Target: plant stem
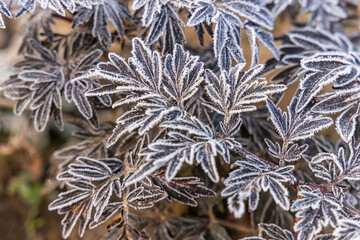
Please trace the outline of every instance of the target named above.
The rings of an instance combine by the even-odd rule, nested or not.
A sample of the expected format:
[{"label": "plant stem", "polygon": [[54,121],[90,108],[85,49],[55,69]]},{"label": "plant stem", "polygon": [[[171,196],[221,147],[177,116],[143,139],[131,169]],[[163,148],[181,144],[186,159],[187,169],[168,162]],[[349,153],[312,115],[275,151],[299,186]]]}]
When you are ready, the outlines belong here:
[{"label": "plant stem", "polygon": [[282,146],[282,150],[279,162],[280,167],[286,166],[285,165],[285,155],[288,147],[289,141],[289,140],[290,139],[286,138],[285,139]]},{"label": "plant stem", "polygon": [[257,159],[258,160],[268,165],[270,165],[271,169],[275,169],[279,167],[279,166],[258,156],[249,151],[244,148],[240,147],[234,147],[236,148],[232,149],[234,152],[246,158],[248,158],[248,156],[250,156]]},{"label": "plant stem", "polygon": [[59,14],[55,13],[52,13],[52,17],[61,19],[71,23],[73,20],[74,19],[68,18],[70,17],[63,16]]},{"label": "plant stem", "polygon": [[252,233],[253,233],[253,230],[251,228],[244,226],[241,225],[237,223],[233,223],[225,220],[220,219],[216,219],[214,223],[217,223],[227,228],[228,228],[239,231],[239,232]]}]

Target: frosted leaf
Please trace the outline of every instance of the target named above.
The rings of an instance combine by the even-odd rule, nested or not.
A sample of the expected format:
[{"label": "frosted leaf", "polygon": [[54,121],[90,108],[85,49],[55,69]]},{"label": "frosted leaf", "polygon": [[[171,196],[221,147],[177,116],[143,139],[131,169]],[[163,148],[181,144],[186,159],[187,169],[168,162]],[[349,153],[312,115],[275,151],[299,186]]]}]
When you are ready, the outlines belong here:
[{"label": "frosted leaf", "polygon": [[294,237],[290,230],[284,229],[283,229],[275,224],[268,224],[260,223],[259,226],[268,236],[274,239],[285,240],[294,240]]},{"label": "frosted leaf", "polygon": [[[304,27],[289,31],[283,39],[283,45],[279,48],[282,53],[280,61],[273,59],[268,60],[266,70],[271,71],[277,69],[281,70],[271,80],[287,86],[292,85],[295,81],[301,79],[300,87],[303,91],[298,107],[299,111],[310,102],[313,98],[324,86],[333,82],[337,86],[344,86],[350,83],[358,73],[357,61],[357,54],[351,41],[347,36],[339,32],[329,32],[325,29],[308,27]],[[336,65],[335,57],[346,61],[346,65],[342,64]],[[274,96],[277,102],[280,100],[283,94],[278,94]],[[321,70],[322,65],[327,65],[327,70]],[[329,70],[331,66],[331,58],[333,58],[333,68]],[[301,63],[305,63],[306,70],[303,69]],[[256,47],[253,42],[252,46]],[[320,4],[322,1],[318,1]]]},{"label": "frosted leaf", "polygon": [[173,8],[169,5],[162,6],[160,14],[157,17],[157,21],[153,21],[150,27],[149,33],[147,34],[146,43],[151,44],[155,43],[160,37],[163,37],[163,54],[171,53],[174,49],[176,44],[182,44],[185,40],[185,36],[182,28],[184,24],[180,18],[177,15]]},{"label": "frosted leaf", "polygon": [[346,142],[350,141],[355,132],[356,125],[357,121],[356,120],[358,115],[359,109],[359,102],[360,96],[358,86],[350,89],[343,89],[327,95],[311,109],[315,112],[333,114],[338,112],[343,111],[336,119],[336,129],[342,139]]},{"label": "frosted leaf", "polygon": [[169,182],[164,179],[154,179],[154,184],[159,186],[166,192],[168,200],[172,201],[174,200],[180,203],[185,204],[191,206],[197,206],[196,198],[203,197],[208,197],[215,196],[215,192],[205,187],[203,183],[199,179],[195,177],[181,177],[177,178],[174,178]]},{"label": "frosted leaf", "polygon": [[[89,120],[95,127],[99,127],[95,111],[94,102],[96,102],[97,106],[103,105],[108,106],[111,104],[111,99],[106,95],[101,96],[91,100],[87,99],[83,94],[88,90],[99,86],[97,81],[92,82],[70,81],[87,71],[96,63],[103,53],[101,49],[97,49],[87,52],[79,50],[75,47],[85,47],[87,43],[75,44],[79,36],[76,34],[65,41],[62,45],[55,48],[51,45],[47,47],[42,46],[36,39],[28,39],[28,46],[34,52],[25,55],[23,60],[17,63],[15,67],[19,70],[18,74],[11,77],[0,85],[0,89],[4,91],[4,95],[17,101],[14,112],[19,115],[23,113],[27,109],[33,112],[35,128],[39,131],[44,131],[51,114],[53,115],[56,123],[62,130],[64,126],[62,116],[62,94],[64,94],[67,101],[73,101],[85,118]],[[60,63],[64,61],[64,56],[58,53],[64,51],[63,47],[71,48],[68,60],[69,66],[65,67]]]},{"label": "frosted leaf", "polygon": [[307,105],[312,98],[318,94],[323,87],[333,82],[335,87],[343,87],[354,81],[360,73],[360,69],[357,63],[356,57],[350,54],[338,52],[326,52],[324,53],[318,53],[311,57],[303,59],[301,62],[302,67],[307,71],[304,78],[301,81],[300,88],[302,92],[298,104],[297,111],[301,111],[303,107]]},{"label": "frosted leaf", "polygon": [[246,18],[250,21],[263,27],[271,30],[273,27],[273,18],[271,13],[269,10],[262,6],[252,2],[244,0],[238,0],[234,1],[226,1],[224,4],[225,6],[241,16]]},{"label": "frosted leaf", "polygon": [[278,59],[280,58],[278,49],[274,42],[274,38],[272,34],[271,33],[260,28],[257,28],[256,30],[256,34],[257,38],[264,46],[270,50],[275,58]]},{"label": "frosted leaf", "polygon": [[345,142],[349,142],[354,134],[356,125],[356,118],[358,117],[359,113],[359,106],[358,104],[354,104],[354,105],[342,113],[336,120],[336,129],[339,134],[341,137]]},{"label": "frosted leaf", "polygon": [[116,30],[121,37],[124,37],[125,29],[124,31],[123,20],[128,19],[129,21],[133,21],[132,17],[129,10],[126,5],[119,2],[115,0],[107,0],[90,8],[86,7],[82,7],[78,8],[74,16],[74,19],[72,23],[72,28],[74,29],[88,21],[93,17],[92,35],[97,38],[101,44],[104,48],[108,48],[112,42],[109,28],[108,23],[108,19],[112,22],[116,29]]},{"label": "frosted leaf", "polygon": [[266,102],[270,113],[271,119],[276,129],[280,136],[284,139],[287,137],[288,127],[288,118],[286,112],[282,112],[280,108],[277,108],[275,104],[270,100],[267,100]]},{"label": "frosted leaf", "polygon": [[[65,215],[62,221],[63,229],[63,238],[68,238],[77,221],[80,221],[79,232],[79,236],[82,237],[87,226],[92,217],[92,211],[95,210],[94,220],[98,221],[105,211],[109,203],[110,198],[114,192],[121,184],[118,179],[112,179],[111,177],[123,171],[124,167],[123,163],[121,160],[114,158],[106,158],[98,160],[86,157],[77,157],[78,164],[73,163],[69,165],[69,169],[59,174],[57,178],[66,182],[67,185],[73,189],[60,193],[57,199],[50,203],[49,210],[58,210],[58,212]],[[105,181],[97,187],[94,183],[98,181]],[[122,195],[116,194],[120,197]]]},{"label": "frosted leaf", "polygon": [[339,65],[351,65],[353,61],[352,57],[348,55],[343,53],[331,52],[327,52],[325,53],[320,53],[313,56],[309,58],[304,59],[301,63],[302,67],[306,69],[306,70],[315,71],[319,71],[332,70],[335,68],[339,67]]},{"label": "frosted leaf", "polygon": [[274,157],[280,159],[281,155],[281,147],[279,143],[278,142],[274,143],[269,139],[265,138],[264,140],[267,146],[268,146],[269,154]]},{"label": "frosted leaf", "polygon": [[[150,149],[148,149],[150,142],[147,134],[138,141],[135,148],[129,154],[127,159],[131,167],[138,169],[137,171],[129,173],[125,178],[126,185],[130,186],[134,185],[153,186],[157,193],[161,193],[170,201],[175,201],[192,206],[197,206],[196,198],[203,197],[210,197],[216,195],[213,191],[205,187],[198,177],[181,177],[177,178],[173,176],[168,182],[168,171],[165,172],[159,168],[149,172],[148,169],[155,165],[150,162],[145,161],[146,157],[144,153],[149,153]],[[145,176],[138,176],[141,174],[145,174]],[[169,166],[168,170],[173,168]]]},{"label": "frosted leaf", "polygon": [[359,223],[360,221],[359,217],[355,217],[351,218],[339,219],[339,224],[335,229],[333,234],[335,238],[333,239],[338,240],[342,239],[347,240],[353,239],[355,240],[359,239],[360,235],[360,227]]},{"label": "frosted leaf", "polygon": [[219,11],[217,15],[214,19],[217,23],[215,28],[214,35],[214,50],[215,56],[219,57],[220,61],[219,60],[219,65],[221,69],[228,70],[231,66],[231,58],[235,58],[236,62],[241,63],[245,61],[241,47],[241,33],[237,26],[242,26],[241,20],[235,21],[237,18],[229,12]]},{"label": "frosted leaf", "polygon": [[233,116],[242,112],[254,111],[256,108],[255,103],[266,100],[268,94],[277,93],[282,91],[286,88],[282,85],[266,85],[266,82],[260,81],[258,80],[264,65],[257,65],[245,72],[241,71],[244,64],[239,64],[227,71],[223,71],[219,77],[209,70],[205,72],[207,86],[205,86],[206,92],[211,101],[209,102],[205,102],[205,105],[211,109],[223,115],[229,119]]},{"label": "frosted leaf", "polygon": [[337,155],[330,153],[320,153],[313,157],[310,163],[310,168],[314,171],[316,176],[321,178],[329,182],[333,181],[337,181],[339,178],[338,184],[343,180],[356,180],[360,177],[358,172],[360,167],[360,157],[359,159],[360,154],[358,149],[352,149],[349,156],[345,156],[345,152],[343,148],[339,148]]},{"label": "frosted leaf", "polygon": [[285,154],[285,161],[289,161],[290,162],[299,160],[307,149],[308,149],[309,146],[306,144],[300,145],[300,146],[297,144],[295,144],[288,148],[288,149]]},{"label": "frosted leaf", "polygon": [[134,0],[132,4],[132,8],[135,10],[137,10],[141,8],[144,8],[144,12],[142,18],[142,24],[147,27],[153,22],[156,15],[156,14],[160,13],[161,9],[161,1],[159,0]]},{"label": "frosted leaf", "polygon": [[[218,58],[219,67],[223,70],[229,70],[231,67],[233,58],[238,63],[242,63],[245,61],[241,45],[241,33],[239,28],[244,29],[250,39],[252,47],[252,65],[258,64],[258,53],[259,55],[256,39],[257,38],[268,48],[274,53],[276,58],[278,58],[278,52],[276,47],[273,42],[272,35],[259,27],[263,27],[269,29],[273,29],[273,18],[271,12],[259,2],[252,2],[244,0],[236,1],[224,1],[217,3],[205,1],[194,1],[190,9],[192,14],[187,23],[188,26],[196,26],[200,33],[202,29],[201,24],[209,25],[211,22],[215,24],[214,37],[214,53]],[[248,19],[246,23],[241,22],[240,16]]]},{"label": "frosted leaf", "polygon": [[339,218],[347,214],[342,210],[340,202],[329,194],[324,194],[317,190],[312,190],[304,186],[297,194],[302,197],[294,201],[291,207],[292,212],[297,210],[296,217],[302,219],[295,224],[294,229],[298,234],[298,239],[311,239],[317,234],[325,227],[329,225],[335,227]]},{"label": "frosted leaf", "polygon": [[215,162],[215,158],[219,153],[225,161],[229,164],[229,150],[239,144],[231,138],[218,139],[214,137],[211,129],[206,125],[194,117],[189,120],[182,120],[166,121],[159,126],[176,131],[184,131],[192,135],[197,141],[194,140],[186,136],[179,132],[171,132],[168,134],[169,138],[164,140],[158,140],[148,146],[148,150],[145,154],[147,161],[147,163],[141,166],[132,176],[128,178],[126,184],[128,185],[138,181],[146,177],[167,164],[166,179],[169,181],[174,178],[182,165],[185,162],[189,164],[199,164],[207,174],[212,181],[217,182],[220,180]]},{"label": "frosted leaf", "polygon": [[323,98],[317,103],[316,103],[312,109],[312,111],[321,113],[326,114],[330,114],[339,112],[345,110],[360,99],[360,94],[357,94],[360,92],[360,88],[356,87],[354,88],[341,90],[337,91],[333,94],[328,95]]},{"label": "frosted leaf", "polygon": [[294,141],[308,138],[314,135],[316,132],[328,127],[332,124],[332,119],[328,117],[324,117],[320,114],[315,114],[309,113],[309,109],[304,109],[303,112],[296,112],[294,108],[298,104],[296,95],[288,107],[289,118],[286,112],[282,112],[282,110],[275,105],[271,100],[267,100],[267,105],[270,113],[271,119],[280,136],[285,140],[286,139],[291,142]]},{"label": "frosted leaf", "polygon": [[294,2],[291,0],[269,0],[266,2],[273,4],[273,7],[271,9],[272,12],[275,17],[282,13],[283,11],[287,9],[287,7],[292,6],[290,5]]},{"label": "frosted leaf", "polygon": [[336,22],[347,17],[347,14],[344,8],[340,5],[339,1],[325,0],[318,1],[314,0],[300,0],[298,1],[304,12],[308,11],[311,13],[309,18],[308,25],[312,25],[316,24],[319,28],[326,29],[330,28],[332,22]]},{"label": "frosted leaf", "polygon": [[204,80],[201,76],[203,71],[203,64],[198,62],[198,57],[191,56],[189,52],[185,52],[183,48],[179,45],[176,45],[174,50],[172,54],[167,55],[164,64],[164,75],[167,77],[168,81],[163,81],[163,86],[165,90],[173,100],[174,100],[181,106],[185,106],[185,101],[191,98],[198,90],[198,85]]},{"label": "frosted leaf", "polygon": [[11,18],[12,18],[12,15],[6,4],[3,0],[1,0],[0,3],[0,28],[5,28],[5,25],[1,14],[4,14],[6,17]]},{"label": "frosted leaf", "polygon": [[166,56],[164,63],[164,73],[166,80],[163,79],[163,67],[159,52],[152,52],[141,39],[135,38],[133,41],[132,56],[127,62],[119,56],[113,53],[109,54],[110,62],[98,64],[97,69],[93,72],[83,76],[79,79],[105,79],[111,83],[86,92],[85,96],[101,96],[109,93],[114,95],[123,94],[127,94],[127,96],[115,102],[112,106],[117,107],[126,104],[134,104],[133,108],[125,113],[117,119],[117,126],[108,140],[107,146],[111,146],[122,136],[137,129],[140,135],[144,134],[157,124],[161,122],[165,116],[180,117],[182,114],[181,108],[187,108],[189,99],[195,95],[198,89],[197,87],[202,81],[203,66],[199,61],[198,57],[192,56],[179,45],[175,45],[174,51]]},{"label": "frosted leaf", "polygon": [[22,0],[18,2],[21,7],[20,10],[16,13],[15,17],[17,18],[21,16],[27,12],[34,13],[36,6],[37,2],[40,3],[41,8],[45,9],[47,8],[52,10],[59,14],[64,16],[65,12],[64,7],[70,12],[72,13],[74,12],[77,5],[86,6],[84,7],[90,8],[94,5],[98,5],[98,4],[102,3],[102,0],[93,0],[89,1],[79,0],[53,0],[49,1],[39,0]]},{"label": "frosted leaf", "polygon": [[210,20],[212,16],[213,16],[215,11],[215,7],[211,4],[207,4],[204,0],[204,2],[200,1],[199,4],[200,4],[192,14],[187,24],[189,26],[193,26],[198,25],[203,22],[205,21],[210,24]]},{"label": "frosted leaf", "polygon": [[287,189],[283,186],[282,182],[293,181],[293,177],[290,174],[294,167],[292,166],[280,167],[275,170],[270,170],[270,167],[262,164],[257,165],[255,161],[238,161],[233,164],[239,168],[230,172],[229,176],[225,181],[226,188],[220,194],[225,197],[232,196],[228,198],[228,205],[229,211],[235,214],[235,217],[240,218],[243,214],[245,210],[244,202],[247,198],[249,201],[249,209],[253,211],[257,209],[259,198],[259,193],[261,190],[270,192],[271,196],[278,205],[285,210],[289,209],[290,203],[288,196],[289,194]]}]

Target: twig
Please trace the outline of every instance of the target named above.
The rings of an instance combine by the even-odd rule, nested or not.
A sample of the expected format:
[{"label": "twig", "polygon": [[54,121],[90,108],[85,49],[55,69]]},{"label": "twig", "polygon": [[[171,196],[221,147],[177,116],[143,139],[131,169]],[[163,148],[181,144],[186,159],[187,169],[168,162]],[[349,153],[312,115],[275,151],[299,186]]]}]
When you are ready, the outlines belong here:
[{"label": "twig", "polygon": [[248,156],[250,156],[257,159],[258,160],[268,165],[270,165],[271,168],[274,169],[278,168],[279,166],[258,156],[252,153],[244,148],[234,147],[236,148],[232,149],[234,152],[246,158],[248,158]]},{"label": "twig", "polygon": [[241,225],[237,223],[235,223],[220,219],[216,219],[215,223],[217,223],[227,228],[228,228],[239,231],[239,232],[252,233],[253,233],[253,230],[251,228],[244,226]]},{"label": "twig", "polygon": [[57,18],[64,20],[68,22],[72,22],[73,20],[74,19],[64,16],[61,15],[56,13],[52,13],[52,17]]}]

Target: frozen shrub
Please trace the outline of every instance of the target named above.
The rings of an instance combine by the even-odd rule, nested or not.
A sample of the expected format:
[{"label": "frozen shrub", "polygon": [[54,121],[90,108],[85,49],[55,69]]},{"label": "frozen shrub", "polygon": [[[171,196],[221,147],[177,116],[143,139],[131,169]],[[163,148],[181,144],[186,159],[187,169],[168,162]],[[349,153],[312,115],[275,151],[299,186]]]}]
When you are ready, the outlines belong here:
[{"label": "frozen shrub", "polygon": [[[67,239],[77,225],[80,238],[89,229],[108,223],[110,232],[106,239],[230,239],[234,237],[227,230],[237,230],[249,239],[309,240],[314,239],[358,239],[360,234],[360,55],[358,49],[358,34],[350,37],[345,23],[356,10],[357,1],[311,0],[79,0],[0,0],[0,27],[5,28],[4,19],[30,15],[19,54],[24,57],[15,65],[16,73],[0,84],[1,94],[15,102],[14,114],[31,116],[36,131],[43,132],[54,121],[62,130],[73,123],[73,136],[78,140],[55,152],[54,157],[61,160],[56,178],[62,188],[57,198],[50,203],[49,209],[62,215],[63,237]],[[170,201],[194,207],[191,213],[175,216],[169,213]],[[294,26],[282,36],[272,36],[277,23],[290,18]],[[76,107],[77,117],[71,121],[63,120],[63,100]],[[239,219],[248,214],[255,229],[243,232],[244,227],[236,220],[231,223],[229,215]],[[73,29],[67,34],[59,34],[54,21],[57,17],[63,19]],[[192,28],[198,39],[199,45],[190,40],[184,28]],[[111,46],[121,46],[122,50],[116,53],[111,51]],[[269,51],[273,57],[264,60],[263,51]],[[307,20],[299,23],[297,17],[305,14]],[[327,136],[335,134],[338,142],[333,142]],[[106,111],[111,119],[102,116]]]}]

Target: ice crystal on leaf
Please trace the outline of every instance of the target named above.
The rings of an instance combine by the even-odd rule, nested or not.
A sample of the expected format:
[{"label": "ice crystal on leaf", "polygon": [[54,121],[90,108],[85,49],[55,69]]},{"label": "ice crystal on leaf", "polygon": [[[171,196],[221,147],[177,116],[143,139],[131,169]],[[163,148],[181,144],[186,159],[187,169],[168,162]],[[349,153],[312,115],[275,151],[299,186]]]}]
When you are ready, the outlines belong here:
[{"label": "ice crystal on leaf", "polygon": [[224,138],[215,137],[212,130],[197,119],[193,117],[188,120],[179,120],[167,121],[161,124],[161,126],[172,130],[184,131],[192,135],[195,139],[190,138],[179,132],[168,132],[169,139],[163,140],[159,140],[149,145],[148,150],[146,153],[147,163],[140,167],[139,169],[131,178],[127,179],[127,184],[135,182],[158,169],[167,163],[166,177],[167,181],[173,179],[185,161],[189,164],[200,164],[202,168],[213,182],[219,182],[219,176],[216,165],[215,158],[219,153],[227,164],[230,162],[230,149],[231,149],[240,144],[230,137]]},{"label": "ice crystal on leaf", "polygon": [[[91,122],[94,127],[99,127],[99,125],[93,104],[83,95],[87,90],[99,87],[99,82],[69,81],[73,78],[86,72],[102,55],[102,50],[98,49],[90,51],[87,55],[82,52],[74,52],[73,58],[74,62],[71,64],[63,64],[57,51],[46,48],[34,39],[30,39],[29,42],[35,52],[31,54],[26,54],[23,61],[18,62],[15,66],[21,71],[17,74],[12,76],[1,84],[0,88],[9,99],[18,101],[14,109],[15,114],[20,115],[24,112],[27,107],[32,111],[34,119],[34,126],[37,131],[44,131],[51,114],[53,114],[57,124],[62,130],[63,126],[62,105],[62,95],[65,89],[65,97],[69,102],[73,101],[82,115]],[[104,105],[110,106],[112,100],[107,96],[101,96],[97,99]],[[68,70],[72,74],[65,75]],[[73,51],[76,50],[74,45]]]},{"label": "ice crystal on leaf", "polygon": [[206,80],[206,91],[211,101],[206,103],[204,105],[220,114],[224,115],[226,119],[230,119],[234,115],[244,112],[252,111],[256,110],[256,106],[252,104],[266,100],[268,95],[281,92],[287,89],[282,85],[267,85],[265,81],[258,81],[264,66],[262,65],[257,65],[245,72],[241,72],[245,64],[237,64],[236,66],[228,71],[222,71],[219,79],[212,71],[208,70],[205,72]]},{"label": "ice crystal on leaf", "polygon": [[108,19],[112,22],[116,29],[116,30],[121,37],[124,37],[125,32],[123,23],[123,19],[127,19],[132,21],[132,17],[126,5],[120,3],[116,0],[107,0],[99,4],[95,5],[91,8],[85,6],[77,8],[72,24],[72,28],[76,28],[80,25],[83,24],[93,18],[93,26],[91,31],[93,36],[98,38],[101,44],[105,47],[109,47],[112,41],[110,31],[108,25]]},{"label": "ice crystal on leaf", "polygon": [[343,219],[339,221],[339,226],[335,229],[334,234],[335,238],[334,239],[338,240],[342,239],[346,240],[355,239],[359,238],[360,234],[360,224],[359,226],[360,221],[359,217],[355,217],[353,218],[347,219]]},{"label": "ice crystal on leaf", "polygon": [[340,202],[335,198],[329,194],[322,193],[318,190],[313,190],[308,188],[304,188],[299,191],[298,195],[302,197],[298,199],[292,204],[291,209],[293,211],[297,211],[296,217],[302,219],[296,223],[293,230],[298,231],[298,239],[311,239],[322,230],[325,226],[329,225],[335,227],[339,218],[344,217],[347,215],[342,208]]},{"label": "ice crystal on leaf", "polygon": [[220,193],[225,197],[231,196],[228,199],[228,205],[230,212],[234,213],[235,217],[239,218],[242,217],[245,212],[245,206],[244,202],[247,198],[249,206],[249,210],[253,211],[258,208],[259,198],[259,193],[261,190],[269,192],[276,203],[284,210],[288,210],[290,206],[290,202],[288,197],[289,193],[282,183],[285,182],[294,181],[294,177],[290,174],[294,167],[292,166],[281,167],[275,170],[271,169],[269,165],[263,163],[255,158],[249,158],[250,161],[237,161],[232,165],[240,168],[230,172],[229,176],[225,181],[226,188]]},{"label": "ice crystal on leaf", "polygon": [[[172,118],[181,117],[188,106],[186,100],[192,97],[198,91],[197,87],[203,79],[201,75],[203,71],[202,63],[198,62],[198,57],[191,56],[188,52],[185,52],[181,46],[177,45],[172,54],[167,55],[164,64],[164,74],[162,64],[159,52],[153,52],[146,46],[142,40],[137,38],[133,40],[133,55],[127,62],[121,57],[115,54],[109,54],[110,63],[100,63],[95,71],[84,78],[92,78],[96,77],[108,81],[109,83],[98,88],[87,92],[85,96],[102,96],[108,94],[126,94],[128,95],[124,98],[114,102],[113,107],[117,107],[126,104],[133,104],[132,108],[117,119],[117,126],[114,130],[113,134],[108,140],[107,146],[113,145],[122,135],[137,129],[141,136],[154,126],[162,121],[164,117],[168,117]],[[163,79],[163,73],[166,77],[166,80]]]},{"label": "ice crystal on leaf", "polygon": [[98,5],[98,4],[102,3],[103,0],[50,0],[52,1],[44,0],[19,0],[19,4],[21,7],[16,14],[15,17],[19,17],[28,12],[33,13],[34,13],[37,4],[38,2],[41,7],[41,8],[45,9],[47,8],[52,10],[61,15],[65,15],[65,9],[72,13],[76,10],[76,6],[79,5],[89,8],[90,8],[94,5]]},{"label": "ice crystal on leaf", "polygon": [[[193,206],[197,206],[196,198],[213,196],[215,193],[211,190],[205,187],[203,183],[196,177],[188,177],[174,178],[169,181],[165,180],[163,172],[159,171],[148,176],[135,184],[130,184],[124,185],[124,181],[130,178],[135,174],[129,169],[138,168],[143,162],[144,158],[138,154],[149,144],[149,137],[146,135],[138,141],[135,147],[127,156],[125,162],[115,158],[110,158],[94,159],[87,157],[77,157],[77,163],[72,163],[68,165],[68,169],[60,173],[57,177],[58,180],[64,181],[70,189],[66,192],[60,193],[58,198],[49,205],[49,210],[56,210],[61,214],[65,214],[62,222],[63,226],[63,237],[67,238],[78,220],[80,222],[79,229],[79,235],[83,236],[84,232],[87,227],[91,229],[96,227],[103,223],[115,214],[124,211],[129,211],[128,208],[137,209],[153,208],[154,204],[166,198],[170,201],[177,201],[181,203]],[[115,195],[117,200],[113,200],[112,195]],[[130,212],[126,212],[126,220]]]},{"label": "ice crystal on leaf", "polygon": [[[259,47],[256,40],[258,40],[264,44],[276,56],[278,56],[277,48],[273,42],[273,38],[271,34],[261,28],[262,27],[269,30],[273,29],[273,17],[270,11],[259,2],[257,1],[253,2],[244,0],[238,1],[221,1],[217,4],[209,1],[195,1],[192,5],[192,14],[187,23],[188,26],[196,26],[203,23],[208,24],[212,22],[215,23],[214,37],[214,50],[215,56],[219,58],[219,65],[221,69],[230,70],[232,58],[239,63],[245,62],[241,45],[241,35],[240,28],[244,29],[250,41],[252,50],[252,65],[258,64]],[[240,18],[241,17],[248,19],[248,21],[242,22]]]}]

